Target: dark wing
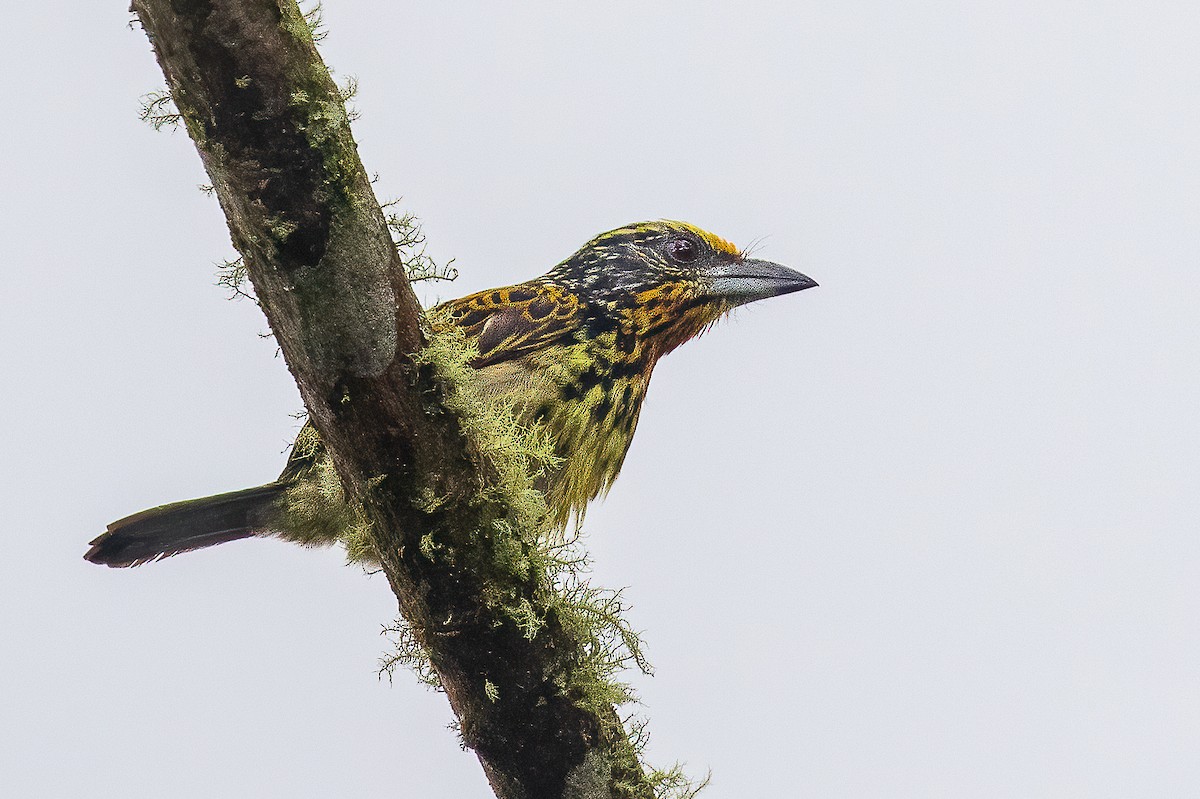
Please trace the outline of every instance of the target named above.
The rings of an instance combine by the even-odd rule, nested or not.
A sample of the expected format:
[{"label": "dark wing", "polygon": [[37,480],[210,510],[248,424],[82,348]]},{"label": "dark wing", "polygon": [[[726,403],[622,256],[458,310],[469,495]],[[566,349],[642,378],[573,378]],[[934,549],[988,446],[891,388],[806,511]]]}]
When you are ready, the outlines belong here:
[{"label": "dark wing", "polygon": [[577,297],[552,284],[533,282],[474,294],[441,304],[437,308],[449,311],[451,317],[478,346],[479,356],[470,363],[475,369],[516,359],[555,344],[565,344],[573,342],[582,317],[582,306]]}]

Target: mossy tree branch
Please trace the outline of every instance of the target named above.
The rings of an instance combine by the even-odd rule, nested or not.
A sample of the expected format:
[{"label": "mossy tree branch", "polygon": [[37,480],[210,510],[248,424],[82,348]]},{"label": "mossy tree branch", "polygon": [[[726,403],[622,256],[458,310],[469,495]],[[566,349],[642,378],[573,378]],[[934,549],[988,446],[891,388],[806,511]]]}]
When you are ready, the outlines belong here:
[{"label": "mossy tree branch", "polygon": [[[134,0],[133,7],[150,39],[179,113],[200,154],[264,312],[349,496],[361,503],[371,523],[370,535],[412,634],[428,650],[433,667],[461,723],[463,738],[477,753],[498,798],[653,796],[653,790],[611,704],[597,701],[578,665],[588,662],[587,646],[546,600],[546,571],[527,566],[534,561],[536,530],[518,531],[499,553],[493,530],[530,520],[513,508],[521,502],[486,449],[468,434],[454,405],[455,382],[418,355],[427,344],[424,320],[351,137],[342,97],[318,54],[305,18],[292,0]],[[530,551],[513,556],[513,541]],[[512,608],[525,608],[524,620]]]}]

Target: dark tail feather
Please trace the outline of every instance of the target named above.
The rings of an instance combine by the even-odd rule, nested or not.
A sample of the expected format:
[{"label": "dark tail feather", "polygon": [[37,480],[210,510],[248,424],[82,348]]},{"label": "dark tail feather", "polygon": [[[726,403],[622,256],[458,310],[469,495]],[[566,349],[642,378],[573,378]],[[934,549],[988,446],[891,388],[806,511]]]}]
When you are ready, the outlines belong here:
[{"label": "dark tail feather", "polygon": [[127,567],[218,544],[251,536],[267,530],[278,516],[276,501],[290,485],[285,482],[277,482],[243,490],[155,507],[111,523],[106,532],[92,541],[90,549],[84,556],[87,561],[112,567]]}]

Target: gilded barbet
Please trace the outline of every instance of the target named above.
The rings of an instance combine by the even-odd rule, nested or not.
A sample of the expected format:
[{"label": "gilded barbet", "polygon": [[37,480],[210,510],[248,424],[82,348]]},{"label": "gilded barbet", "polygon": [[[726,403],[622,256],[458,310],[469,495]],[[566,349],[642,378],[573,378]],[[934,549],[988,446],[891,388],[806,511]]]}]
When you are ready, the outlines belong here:
[{"label": "gilded barbet", "polygon": [[[563,527],[615,481],[630,445],[654,366],[662,356],[706,330],[735,306],[816,286],[811,278],[776,263],[750,258],[726,240],[685,222],[655,221],[629,225],[601,234],[541,277],[507,287],[478,292],[434,307],[459,328],[478,353],[471,362],[484,398],[507,404],[521,424],[541,426],[553,443],[557,464],[541,483],[554,524]],[[129,566],[257,534],[311,543],[334,543],[288,530],[283,504],[296,480],[305,480],[315,454],[296,446],[280,479],[263,486],[157,507],[114,522],[91,545],[85,559],[115,567]]]}]

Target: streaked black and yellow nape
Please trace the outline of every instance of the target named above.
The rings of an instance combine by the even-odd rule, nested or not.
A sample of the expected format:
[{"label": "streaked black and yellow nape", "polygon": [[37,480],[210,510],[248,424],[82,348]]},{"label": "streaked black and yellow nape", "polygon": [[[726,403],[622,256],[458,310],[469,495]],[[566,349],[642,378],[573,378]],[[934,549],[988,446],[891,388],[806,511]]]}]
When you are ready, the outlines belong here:
[{"label": "streaked black and yellow nape", "polygon": [[[556,523],[565,528],[572,516],[581,517],[589,501],[608,490],[619,472],[634,433],[651,374],[659,358],[699,334],[736,306],[818,285],[809,277],[777,264],[752,258],[725,240],[688,223],[661,220],[628,225],[597,236],[541,277],[515,285],[479,292],[438,306],[479,350],[472,364],[485,396],[510,406],[522,423],[543,425],[554,441],[561,465],[543,481],[547,501]],[[114,567],[131,565],[250,535],[277,535],[293,539],[275,505],[293,481],[306,479],[305,465],[321,455],[311,451],[294,454],[280,480],[264,487],[161,507],[112,523],[85,557]]]}]

